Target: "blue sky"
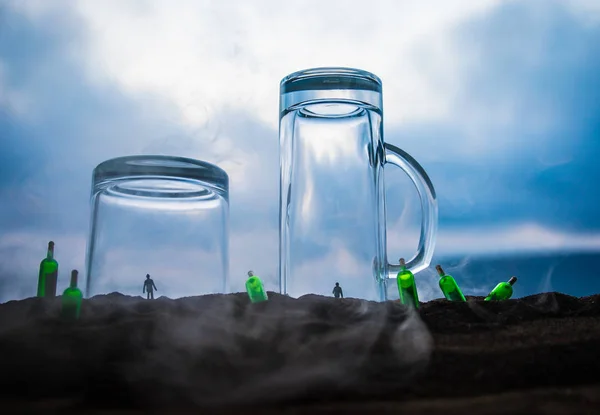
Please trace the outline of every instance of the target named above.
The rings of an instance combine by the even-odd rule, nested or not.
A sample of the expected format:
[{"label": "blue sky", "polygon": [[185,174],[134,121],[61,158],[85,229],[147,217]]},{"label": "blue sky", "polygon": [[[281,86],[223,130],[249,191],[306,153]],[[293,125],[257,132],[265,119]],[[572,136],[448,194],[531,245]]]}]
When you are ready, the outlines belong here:
[{"label": "blue sky", "polygon": [[[176,8],[169,1],[0,1],[0,301],[31,296],[35,290],[37,267],[49,239],[55,240],[62,274],[59,288],[66,286],[69,269],[84,269],[92,168],[108,158],[131,154],[171,154],[201,159],[217,164],[229,173],[231,186],[230,267],[233,290],[242,290],[246,271],[252,268],[274,290],[277,275],[278,177],[279,172],[277,122],[279,79],[295,70],[319,66],[349,66],[369,70],[384,80],[385,140],[411,153],[429,173],[438,193],[440,219],[436,258],[457,258],[534,253],[600,252],[599,168],[600,136],[600,8],[595,1],[456,1],[373,1],[369,13],[340,1],[282,3],[269,0],[206,2],[181,0]],[[419,214],[416,196],[407,179],[393,172],[386,176],[388,191],[388,255],[415,250]],[[475,294],[489,286],[472,277],[467,288]],[[323,255],[331,261],[340,260],[333,251]]]}]

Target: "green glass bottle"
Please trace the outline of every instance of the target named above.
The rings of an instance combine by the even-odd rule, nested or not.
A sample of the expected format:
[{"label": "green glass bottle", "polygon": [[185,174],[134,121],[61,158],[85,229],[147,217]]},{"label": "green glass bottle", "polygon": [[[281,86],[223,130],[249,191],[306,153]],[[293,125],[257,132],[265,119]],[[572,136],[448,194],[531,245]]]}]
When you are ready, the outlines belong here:
[{"label": "green glass bottle", "polygon": [[40,264],[39,270],[37,294],[38,297],[55,297],[56,295],[57,278],[58,270],[58,263],[54,258],[54,241],[49,241],[48,246],[47,257],[42,260]]},{"label": "green glass bottle", "polygon": [[418,294],[413,273],[406,268],[405,258],[400,258],[399,262],[401,267],[400,271],[397,275],[397,284],[399,293],[400,301],[402,304],[419,308],[419,303]]},{"label": "green glass bottle", "polygon": [[466,299],[463,294],[455,279],[450,275],[445,274],[441,266],[437,264],[436,269],[440,277],[439,286],[444,295],[447,300],[451,301],[462,302],[466,302]]},{"label": "green glass bottle", "polygon": [[83,296],[81,290],[77,287],[78,283],[78,270],[72,270],[71,275],[70,286],[66,289],[64,291],[62,295],[62,300],[61,317],[66,320],[76,320],[79,318]]},{"label": "green glass bottle", "polygon": [[267,292],[264,289],[264,285],[259,277],[254,275],[252,271],[249,271],[248,274],[249,278],[246,282],[246,289],[250,299],[252,303],[260,302],[268,300]]},{"label": "green glass bottle", "polygon": [[484,300],[486,301],[499,300],[508,300],[512,296],[513,292],[513,287],[512,287],[517,280],[518,279],[514,276],[509,279],[509,282],[500,282],[489,294]]}]

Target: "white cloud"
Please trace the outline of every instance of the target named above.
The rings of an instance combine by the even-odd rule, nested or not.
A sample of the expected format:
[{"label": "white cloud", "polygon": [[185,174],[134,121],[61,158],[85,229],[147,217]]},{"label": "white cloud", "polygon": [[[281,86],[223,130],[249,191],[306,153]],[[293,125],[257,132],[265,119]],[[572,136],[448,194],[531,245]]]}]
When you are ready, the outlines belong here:
[{"label": "white cloud", "polygon": [[[525,254],[547,252],[600,252],[600,234],[591,234],[571,233],[539,225],[535,223],[523,223],[515,225],[494,228],[468,227],[457,229],[439,229],[435,251],[436,256],[447,256],[499,254]],[[395,252],[416,252],[417,231],[413,229],[400,230],[395,227],[393,232],[388,231],[388,253]]]},{"label": "white cloud", "polygon": [[[511,99],[483,105],[456,102],[458,95],[468,88],[468,79],[463,79],[465,65],[472,61],[478,63],[486,58],[456,45],[455,30],[462,24],[473,20],[501,4],[515,2],[498,0],[443,0],[415,1],[373,0],[368,11],[340,0],[292,2],[225,0],[218,2],[179,0],[176,7],[168,0],[125,1],[121,0],[82,0],[75,3],[85,31],[80,49],[69,51],[84,65],[90,82],[98,84],[115,83],[126,93],[142,102],[150,95],[156,95],[175,105],[179,114],[176,123],[202,128],[205,136],[219,135],[210,151],[220,155],[227,153],[230,158],[243,158],[243,152],[236,147],[241,137],[222,133],[219,126],[230,122],[221,115],[245,109],[275,132],[277,128],[278,89],[280,79],[294,70],[323,65],[353,66],[372,71],[383,78],[387,130],[395,124],[422,120],[447,122],[459,127],[461,145],[452,145],[453,151],[465,157],[476,157],[511,143],[510,139],[488,140],[490,130],[513,123],[521,109]],[[38,1],[13,2],[15,6],[37,20],[71,3]],[[549,131],[561,111],[540,111],[527,116],[531,129]],[[585,21],[600,15],[598,4],[591,0],[577,0],[566,6]],[[537,42],[544,39],[542,30],[539,36],[514,45],[523,61],[536,58]],[[226,161],[228,168],[242,172],[244,168]],[[550,164],[561,163],[565,160],[549,160]],[[544,4],[537,2],[530,6],[540,8]]]},{"label": "white cloud", "polygon": [[20,119],[27,117],[32,109],[31,98],[21,91],[10,88],[5,78],[6,76],[6,69],[4,64],[0,58],[0,109],[8,112],[11,117],[16,117]]},{"label": "white cloud", "polygon": [[100,1],[77,1],[77,10],[88,28],[89,43],[82,58],[87,66],[90,78],[98,82],[115,81],[131,94],[150,92],[157,93],[174,102],[180,109],[183,123],[202,124],[225,109],[239,107],[250,108],[259,119],[273,127],[277,126],[278,84],[282,77],[296,70],[318,66],[353,66],[372,71],[383,78],[388,122],[425,117],[429,119],[446,114],[450,96],[442,85],[422,76],[421,68],[415,65],[411,55],[424,46],[444,54],[438,73],[446,74],[450,84],[452,64],[458,58],[446,48],[447,29],[498,4],[499,0],[465,0],[420,2],[381,0],[371,3],[368,12],[362,7],[354,7],[343,1],[328,1],[280,2],[269,0],[249,2],[226,0],[218,2],[178,1],[176,7],[169,1],[148,1],[140,2]]},{"label": "white cloud", "polygon": [[568,2],[564,2],[565,6],[569,8],[580,20],[586,24],[590,25],[594,25],[600,23],[600,3],[596,0],[572,0]]}]

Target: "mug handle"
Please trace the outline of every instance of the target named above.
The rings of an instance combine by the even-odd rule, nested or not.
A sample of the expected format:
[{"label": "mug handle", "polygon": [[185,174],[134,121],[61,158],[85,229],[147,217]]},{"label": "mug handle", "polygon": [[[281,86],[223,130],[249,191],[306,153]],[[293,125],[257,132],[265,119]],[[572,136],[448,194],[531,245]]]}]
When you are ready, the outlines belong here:
[{"label": "mug handle", "polygon": [[[437,232],[438,220],[438,207],[435,190],[431,181],[426,172],[416,160],[406,152],[395,146],[385,143],[385,164],[391,164],[396,166],[403,170],[410,178],[414,184],[418,192],[420,200],[422,217],[420,235],[417,252],[410,260],[406,261],[406,267],[414,274],[428,267],[433,256]],[[395,279],[400,269],[400,265],[392,264],[388,264],[388,278]]]}]

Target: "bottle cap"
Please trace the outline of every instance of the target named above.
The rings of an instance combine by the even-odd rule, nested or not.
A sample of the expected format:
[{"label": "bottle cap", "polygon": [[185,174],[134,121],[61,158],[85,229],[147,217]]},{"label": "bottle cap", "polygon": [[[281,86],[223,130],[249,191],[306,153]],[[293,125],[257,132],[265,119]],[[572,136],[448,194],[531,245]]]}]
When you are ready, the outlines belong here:
[{"label": "bottle cap", "polygon": [[399,261],[400,266],[405,267],[406,265],[405,259],[404,258],[400,258]]},{"label": "bottle cap", "polygon": [[436,269],[439,275],[441,276],[445,275],[445,274],[441,266],[442,265],[436,265]]},{"label": "bottle cap", "polygon": [[511,285],[513,285],[516,281],[517,283],[517,277],[513,276],[509,279],[508,283]]}]

